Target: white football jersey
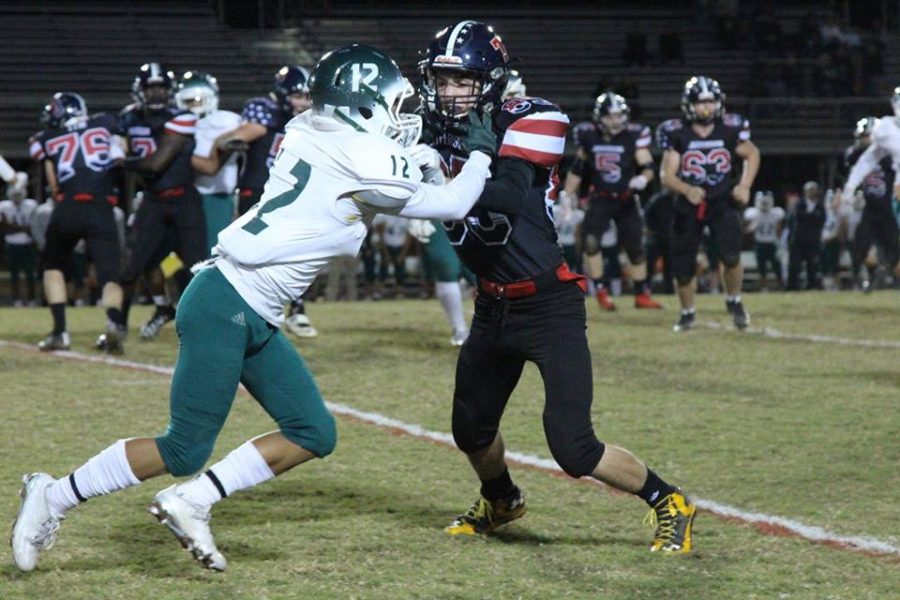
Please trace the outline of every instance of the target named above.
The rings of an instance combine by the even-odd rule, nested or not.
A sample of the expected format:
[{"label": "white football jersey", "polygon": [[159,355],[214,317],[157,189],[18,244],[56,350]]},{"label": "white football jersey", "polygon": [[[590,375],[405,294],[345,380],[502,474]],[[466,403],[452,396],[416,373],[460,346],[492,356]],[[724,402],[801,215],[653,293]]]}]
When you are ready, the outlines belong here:
[{"label": "white football jersey", "polygon": [[[0,214],[5,222],[14,225],[30,228],[33,214],[38,207],[38,203],[35,199],[26,198],[17,203],[11,199],[0,202]],[[25,231],[5,234],[5,243],[13,245],[28,245],[32,243],[32,239],[29,233]]]},{"label": "white football jersey", "polygon": [[261,316],[274,325],[282,324],[284,304],[300,297],[333,257],[357,255],[366,235],[367,227],[377,211],[419,218],[447,218],[447,205],[456,202],[455,213],[464,215],[479,197],[488,173],[490,159],[483,154],[466,176],[440,188],[421,183],[422,173],[403,147],[385,136],[360,132],[332,121],[323,125],[322,118],[308,111],[289,122],[277,158],[272,166],[260,202],[219,234],[215,264],[250,306]]},{"label": "white football jersey", "polygon": [[750,207],[745,210],[744,215],[744,220],[751,224],[751,228],[753,232],[755,241],[758,243],[774,244],[778,242],[778,225],[785,219],[785,213],[783,208],[775,206],[768,211],[761,211],[755,207]]},{"label": "white football jersey", "polygon": [[877,166],[880,161],[889,156],[892,161],[894,170],[900,173],[900,125],[897,118],[893,116],[886,116],[877,120],[872,132],[872,142],[855,163],[849,175],[843,191],[844,201],[849,202],[852,198],[853,193],[867,175]]},{"label": "white football jersey", "polygon": [[[236,113],[225,110],[218,110],[198,120],[194,134],[195,142],[194,155],[205,157],[210,155],[216,138],[223,133],[236,129],[241,123],[241,117]],[[237,155],[233,152],[215,175],[195,174],[195,186],[201,194],[226,194],[231,193],[235,190],[238,174]]]}]

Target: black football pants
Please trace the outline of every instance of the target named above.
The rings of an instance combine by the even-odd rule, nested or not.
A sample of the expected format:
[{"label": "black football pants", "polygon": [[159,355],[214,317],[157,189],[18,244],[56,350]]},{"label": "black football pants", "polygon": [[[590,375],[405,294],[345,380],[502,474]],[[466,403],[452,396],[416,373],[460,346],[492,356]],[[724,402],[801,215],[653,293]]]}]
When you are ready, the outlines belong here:
[{"label": "black football pants", "polygon": [[543,422],[546,438],[553,457],[564,471],[575,478],[592,473],[603,453],[604,445],[595,436],[591,421],[592,387],[591,359],[585,331],[586,317],[583,292],[577,284],[569,282],[552,286],[532,296],[510,300],[493,298],[480,291],[476,299],[474,317],[468,339],[461,349],[457,365],[453,406],[452,429],[457,446],[467,455],[485,448],[495,439],[506,404],[521,375],[525,362],[530,360],[538,366],[544,383],[545,395]]}]

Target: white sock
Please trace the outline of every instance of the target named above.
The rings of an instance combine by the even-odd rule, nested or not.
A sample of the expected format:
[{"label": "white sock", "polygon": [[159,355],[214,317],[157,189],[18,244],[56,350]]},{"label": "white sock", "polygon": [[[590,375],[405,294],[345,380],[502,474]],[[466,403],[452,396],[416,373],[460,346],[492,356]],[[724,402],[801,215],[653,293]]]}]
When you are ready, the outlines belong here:
[{"label": "white sock", "polygon": [[68,510],[93,497],[107,494],[139,484],[140,482],[134,474],[128,462],[125,450],[126,441],[122,438],[75,470],[68,476],[58,480],[48,486],[45,493],[51,512],[63,518]]},{"label": "white sock", "polygon": [[178,486],[177,493],[192,503],[202,506],[208,506],[237,491],[255,486],[276,476],[271,469],[254,444],[248,440],[204,473]]},{"label": "white sock", "polygon": [[435,285],[435,292],[443,308],[446,318],[453,329],[454,333],[462,333],[468,330],[467,324],[463,314],[462,299],[461,289],[458,282],[442,282],[438,281]]}]

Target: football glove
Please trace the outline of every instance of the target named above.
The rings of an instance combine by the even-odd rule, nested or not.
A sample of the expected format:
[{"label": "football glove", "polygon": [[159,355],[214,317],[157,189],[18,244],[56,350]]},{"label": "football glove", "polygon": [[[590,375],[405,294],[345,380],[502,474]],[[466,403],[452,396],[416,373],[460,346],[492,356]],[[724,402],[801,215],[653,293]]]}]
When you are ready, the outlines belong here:
[{"label": "football glove", "polygon": [[430,221],[422,219],[410,219],[408,226],[408,233],[420,242],[424,244],[429,242],[431,236],[435,233],[436,229]]},{"label": "football glove", "polygon": [[492,128],[492,121],[491,116],[487,114],[480,116],[473,110],[468,115],[469,122],[466,129],[466,136],[463,141],[466,149],[469,153],[480,151],[491,157],[495,156],[497,152],[497,138]]}]

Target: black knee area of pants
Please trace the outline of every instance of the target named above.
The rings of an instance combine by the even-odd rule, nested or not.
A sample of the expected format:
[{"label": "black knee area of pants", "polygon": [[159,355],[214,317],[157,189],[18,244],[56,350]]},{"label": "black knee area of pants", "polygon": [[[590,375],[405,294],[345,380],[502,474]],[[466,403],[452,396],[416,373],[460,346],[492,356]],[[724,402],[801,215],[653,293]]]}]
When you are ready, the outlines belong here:
[{"label": "black knee area of pants", "polygon": [[675,275],[676,280],[680,286],[685,286],[691,283],[693,276],[693,272],[691,275],[679,274]]},{"label": "black knee area of pants", "polygon": [[496,437],[499,428],[479,421],[474,415],[468,415],[467,411],[459,405],[454,405],[452,421],[452,432],[456,446],[464,453],[471,454],[487,448]]},{"label": "black knee area of pants", "polygon": [[579,478],[591,473],[597,465],[605,450],[604,444],[597,439],[590,422],[583,423],[575,420],[568,414],[557,415],[546,412],[543,419],[546,438],[552,455],[562,470],[572,477]]},{"label": "black knee area of pants", "polygon": [[726,268],[734,268],[740,264],[740,254],[723,254],[721,257],[722,262]]}]

